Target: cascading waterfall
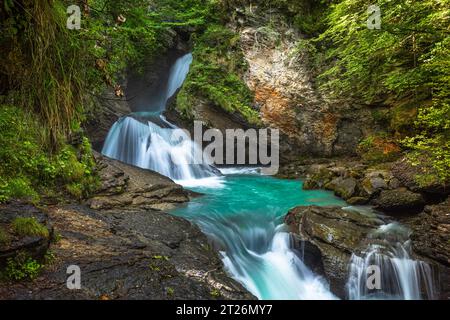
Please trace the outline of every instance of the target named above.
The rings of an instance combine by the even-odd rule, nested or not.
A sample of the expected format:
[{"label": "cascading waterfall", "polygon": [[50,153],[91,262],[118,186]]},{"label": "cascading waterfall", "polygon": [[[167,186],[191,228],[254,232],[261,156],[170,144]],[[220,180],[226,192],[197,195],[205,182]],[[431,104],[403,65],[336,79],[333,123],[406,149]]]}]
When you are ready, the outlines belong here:
[{"label": "cascading waterfall", "polygon": [[143,168],[158,172],[177,181],[185,181],[187,185],[194,180],[209,177],[214,177],[216,172],[211,165],[198,164],[195,157],[203,154],[198,146],[181,130],[166,120],[161,114],[167,102],[182,85],[188,73],[192,58],[190,53],[178,59],[170,71],[170,75],[164,96],[163,102],[156,112],[142,112],[125,117],[116,122],[108,133],[102,152],[106,156]]},{"label": "cascading waterfall", "polygon": [[[192,54],[187,54],[176,61],[171,69],[165,92],[160,92],[151,104],[146,112],[134,113],[117,121],[110,130],[102,150],[103,154],[129,164],[156,171],[204,194],[201,198],[194,199],[185,206],[172,212],[196,223],[206,233],[221,252],[224,264],[229,273],[259,299],[336,299],[323,279],[313,274],[291,248],[289,235],[284,229],[283,218],[287,210],[297,205],[346,205],[343,201],[324,191],[301,191],[300,182],[276,179],[259,175],[256,169],[223,169],[224,177],[210,164],[203,165],[193,164],[195,156],[202,151],[189,137],[162,116],[167,102],[183,84],[192,62]],[[434,297],[432,278],[429,266],[423,262],[412,260],[407,240],[398,241],[393,244],[385,235],[383,244],[372,244],[362,257],[353,254],[347,286],[349,299],[381,298],[386,299],[418,299],[422,297],[420,289],[425,288],[428,299]],[[367,267],[372,264],[379,265],[383,274],[381,291],[375,293],[366,289]],[[383,236],[392,228],[384,226],[380,232]]]},{"label": "cascading waterfall", "polygon": [[[353,254],[351,259],[347,286],[348,298],[353,300],[372,299],[397,299],[408,300],[435,299],[436,295],[432,271],[429,265],[423,261],[415,260],[411,257],[411,245],[407,229],[396,223],[392,223],[380,227],[375,236],[379,242],[369,245],[361,257]],[[380,273],[380,287],[370,289],[367,284],[367,280],[371,274],[367,274],[370,266],[378,266]]]}]

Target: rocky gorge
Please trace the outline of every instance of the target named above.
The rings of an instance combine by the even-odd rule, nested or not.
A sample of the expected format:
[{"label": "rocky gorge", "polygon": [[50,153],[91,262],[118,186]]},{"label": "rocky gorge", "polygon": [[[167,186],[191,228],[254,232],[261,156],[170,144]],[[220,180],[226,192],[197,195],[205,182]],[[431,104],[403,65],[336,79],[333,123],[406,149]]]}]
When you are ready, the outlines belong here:
[{"label": "rocky gorge", "polygon": [[[143,29],[147,31],[160,24],[161,40],[152,32],[147,39],[159,39],[152,54],[135,64],[127,61],[119,72],[113,67],[117,84],[106,74],[108,85],[99,92],[86,90],[83,95],[94,96],[88,109],[68,135],[69,152],[54,156],[55,161],[46,166],[37,152],[29,148],[29,141],[19,140],[20,152],[7,151],[13,165],[16,157],[25,154],[25,168],[39,168],[31,173],[44,182],[40,197],[14,197],[2,191],[3,186],[23,186],[25,169],[19,171],[18,183],[4,183],[2,176],[12,167],[0,170],[0,299],[191,299],[196,300],[219,299],[247,300],[258,299],[450,299],[450,184],[445,172],[445,154],[439,153],[434,162],[424,156],[413,158],[414,152],[404,146],[406,139],[423,115],[416,105],[431,105],[429,100],[412,103],[409,98],[427,96],[419,91],[397,96],[386,90],[372,99],[359,99],[352,93],[343,94],[323,85],[325,71],[347,70],[332,53],[322,51],[334,41],[321,38],[320,6],[309,1],[284,1],[275,8],[260,1],[224,0],[214,4],[219,12],[227,12],[227,18],[201,17],[182,22],[186,8],[175,18],[153,21]],[[179,128],[192,131],[194,120],[224,133],[229,129],[278,129],[281,166],[277,176],[264,177],[255,166],[224,166],[211,160],[199,165],[189,162],[200,147],[183,136],[172,137]],[[71,290],[66,286],[67,268],[74,264],[81,269],[81,290]],[[382,289],[367,288],[365,282],[373,265],[380,267]],[[93,64],[97,71],[107,72],[106,57],[96,58]],[[120,18],[112,29],[125,32]],[[85,175],[94,189],[83,189]],[[100,52],[105,37],[93,47]],[[413,57],[416,66],[418,50],[414,43]],[[389,78],[394,88],[402,81]],[[45,178],[55,182],[56,192]],[[365,91],[353,84],[354,91]]]}]

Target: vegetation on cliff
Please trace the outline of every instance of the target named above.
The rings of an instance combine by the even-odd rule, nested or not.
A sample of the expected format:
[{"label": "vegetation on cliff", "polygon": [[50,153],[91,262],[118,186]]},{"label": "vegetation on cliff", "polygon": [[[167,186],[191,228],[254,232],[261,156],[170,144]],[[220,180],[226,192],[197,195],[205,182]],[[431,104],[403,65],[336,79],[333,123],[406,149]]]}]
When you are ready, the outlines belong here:
[{"label": "vegetation on cliff", "polygon": [[197,0],[182,1],[160,0],[149,6],[149,2],[144,0],[134,1],[126,0],[112,1],[104,0],[80,1],[76,3],[82,9],[81,30],[70,30],[67,26],[67,8],[74,2],[59,0],[55,1],[7,0],[0,7],[1,29],[0,44],[2,51],[0,62],[0,138],[2,147],[0,151],[0,203],[12,198],[26,198],[37,201],[40,195],[53,195],[63,187],[65,191],[77,198],[85,197],[97,187],[97,180],[88,139],[83,137],[82,124],[93,107],[93,98],[97,96],[107,87],[113,88],[118,98],[124,94],[118,84],[121,74],[126,68],[134,65],[141,66],[143,61],[150,59],[157,53],[161,53],[173,44],[174,29],[180,32],[192,31],[205,25],[209,11],[208,7],[209,1]]}]

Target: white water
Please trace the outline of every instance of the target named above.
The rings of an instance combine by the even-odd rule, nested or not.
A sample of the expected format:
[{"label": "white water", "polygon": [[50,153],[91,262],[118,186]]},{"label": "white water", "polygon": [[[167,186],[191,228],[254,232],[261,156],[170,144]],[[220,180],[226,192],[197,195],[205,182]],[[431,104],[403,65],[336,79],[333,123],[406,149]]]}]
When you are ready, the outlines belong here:
[{"label": "white water", "polygon": [[[351,259],[349,275],[347,285],[348,298],[353,300],[378,299],[395,299],[408,300],[435,299],[436,295],[434,281],[431,268],[426,262],[415,260],[411,257],[411,245],[408,231],[403,227],[396,223],[381,226],[374,235],[379,243],[370,244],[365,252],[360,256],[353,254]],[[369,290],[367,283],[368,276],[373,275],[372,271],[369,275],[367,273],[368,267],[373,265],[378,266],[380,271],[381,284],[380,288]]]},{"label": "white water", "polygon": [[[108,134],[102,152],[106,156],[143,168],[155,171],[187,186],[194,186],[198,179],[204,179],[210,177],[211,185],[217,184],[215,172],[209,164],[195,165],[200,162],[195,160],[198,155],[202,156],[202,151],[184,132],[169,122],[160,114],[164,109],[167,102],[183,84],[192,62],[192,54],[187,54],[177,60],[171,69],[165,96],[164,103],[159,107],[160,112],[152,113],[140,113],[125,117],[115,123]],[[198,158],[204,161],[208,159]]]}]

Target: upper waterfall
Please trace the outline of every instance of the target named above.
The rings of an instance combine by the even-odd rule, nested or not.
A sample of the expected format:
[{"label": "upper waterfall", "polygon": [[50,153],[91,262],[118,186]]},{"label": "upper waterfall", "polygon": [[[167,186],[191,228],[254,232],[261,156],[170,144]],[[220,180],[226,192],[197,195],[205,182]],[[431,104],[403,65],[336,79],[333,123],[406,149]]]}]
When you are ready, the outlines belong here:
[{"label": "upper waterfall", "polygon": [[146,169],[151,169],[175,180],[185,181],[214,176],[216,172],[210,164],[193,164],[195,155],[201,153],[200,148],[174,125],[167,121],[161,113],[165,110],[167,102],[177,91],[182,85],[187,76],[191,64],[193,60],[192,54],[189,53],[178,59],[170,70],[170,75],[164,92],[160,93],[163,97],[157,112],[145,112],[135,113],[120,119],[113,125],[109,132],[101,152],[106,156]]}]

